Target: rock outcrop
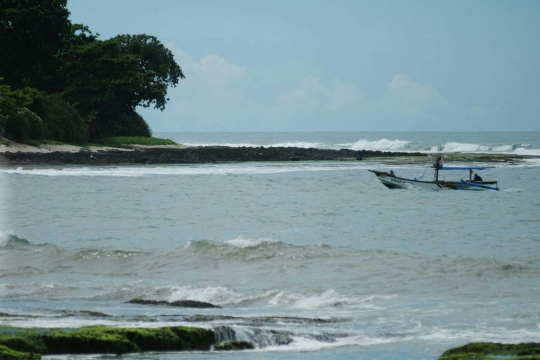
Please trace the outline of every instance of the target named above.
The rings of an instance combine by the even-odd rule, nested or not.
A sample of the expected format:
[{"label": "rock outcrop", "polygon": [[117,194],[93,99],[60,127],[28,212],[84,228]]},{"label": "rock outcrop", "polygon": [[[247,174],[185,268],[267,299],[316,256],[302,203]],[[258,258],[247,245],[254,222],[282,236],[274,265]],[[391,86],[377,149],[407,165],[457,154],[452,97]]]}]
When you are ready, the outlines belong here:
[{"label": "rock outcrop", "polygon": [[259,162],[270,161],[313,161],[360,160],[372,157],[407,156],[426,156],[426,154],[393,152],[371,151],[363,150],[359,151],[346,149],[336,150],[309,148],[281,147],[238,147],[210,146],[209,147],[173,148],[146,148],[129,151],[121,150],[107,150],[92,152],[82,150],[76,153],[64,152],[50,152],[46,153],[32,152],[0,153],[0,165],[60,165],[69,164],[78,165],[145,164],[179,164],[237,162],[255,161]]}]

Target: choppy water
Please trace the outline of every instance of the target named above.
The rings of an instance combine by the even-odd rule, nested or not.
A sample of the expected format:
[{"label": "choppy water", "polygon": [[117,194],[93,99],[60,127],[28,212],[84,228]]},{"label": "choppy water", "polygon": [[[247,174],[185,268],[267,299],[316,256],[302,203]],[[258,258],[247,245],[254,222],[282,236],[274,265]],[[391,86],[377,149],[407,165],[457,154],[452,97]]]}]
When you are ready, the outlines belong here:
[{"label": "choppy water", "polygon": [[[380,165],[357,162],[255,163],[200,165],[80,167],[0,167],[0,324],[29,327],[74,327],[99,323],[114,326],[158,326],[186,324],[213,328],[225,326],[235,330],[237,338],[255,342],[257,353],[189,353],[184,358],[283,358],[396,359],[435,359],[446,349],[472,341],[540,341],[540,255],[540,163],[535,160],[516,164],[491,164],[496,167],[482,172],[482,177],[499,180],[500,192],[388,190],[366,169]],[[322,147],[355,146],[359,143],[407,142],[428,152],[439,144],[457,143],[492,147],[512,145],[514,153],[540,150],[538,133],[507,133],[453,134],[382,134],[377,139],[345,133],[275,134],[173,134],[176,141],[195,144],[318,144]],[[199,300],[221,305],[223,309],[188,309],[125,304],[132,298],[163,300]],[[416,177],[426,169],[420,165],[392,166],[403,177]],[[146,354],[123,356],[130,359],[175,359],[176,354]]]}]

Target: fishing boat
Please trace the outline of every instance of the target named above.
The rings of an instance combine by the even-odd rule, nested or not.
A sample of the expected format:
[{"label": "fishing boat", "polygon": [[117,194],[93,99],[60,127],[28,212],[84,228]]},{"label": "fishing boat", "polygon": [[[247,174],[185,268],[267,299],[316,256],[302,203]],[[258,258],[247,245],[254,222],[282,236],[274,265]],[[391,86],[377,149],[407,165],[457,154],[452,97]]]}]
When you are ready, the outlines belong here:
[{"label": "fishing boat", "polygon": [[[414,179],[409,179],[396,176],[393,171],[387,172],[367,169],[376,175],[383,185],[390,189],[401,189],[424,188],[436,190],[444,189],[459,190],[490,190],[499,191],[497,181],[485,181],[477,176],[473,177],[473,170],[483,170],[487,168],[482,166],[444,166],[439,155],[433,167],[435,170],[433,181],[425,181]],[[449,171],[452,170],[469,170],[469,180],[460,179],[459,181],[448,181],[440,178],[439,171]]]}]

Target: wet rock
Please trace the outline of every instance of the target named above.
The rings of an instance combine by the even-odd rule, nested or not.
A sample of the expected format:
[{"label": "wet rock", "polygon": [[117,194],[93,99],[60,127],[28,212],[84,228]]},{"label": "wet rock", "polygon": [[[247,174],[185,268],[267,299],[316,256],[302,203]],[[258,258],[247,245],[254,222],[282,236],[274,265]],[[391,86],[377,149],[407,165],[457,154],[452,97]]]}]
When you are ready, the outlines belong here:
[{"label": "wet rock", "polygon": [[473,360],[471,359],[482,360],[494,359],[496,358],[517,360],[521,359],[525,360],[540,359],[540,343],[530,343],[508,344],[496,343],[481,342],[477,343],[470,343],[460,347],[455,348],[445,351],[439,359],[440,360]]},{"label": "wet rock", "polygon": [[171,302],[164,301],[150,300],[137,299],[134,299],[127,302],[129,303],[143,305],[155,305],[179,307],[200,308],[221,308],[221,307],[210,303],[191,300],[183,300]]},{"label": "wet rock", "polygon": [[16,351],[7,347],[3,346],[0,345],[0,359],[5,360],[37,360],[41,359],[41,354],[32,353],[26,352]]},{"label": "wet rock", "polygon": [[227,342],[223,342],[216,345],[215,345],[214,349],[220,351],[242,350],[249,349],[253,349],[255,348],[253,344],[249,342],[245,341],[229,341]]},{"label": "wet rock", "polygon": [[120,354],[153,351],[187,351],[198,350],[207,351],[214,343],[214,334],[212,330],[179,326],[156,328],[111,328],[103,326],[92,326],[72,330],[54,329],[24,329],[11,328],[9,332],[0,334],[0,359],[11,359],[11,353],[23,352],[31,354],[21,358],[39,359],[42,355],[79,354]]},{"label": "wet rock", "polygon": [[209,146],[208,147],[176,148],[146,148],[129,151],[113,150],[100,150],[96,153],[89,154],[85,151],[73,152],[23,153],[0,153],[0,165],[49,165],[78,164],[82,165],[91,164],[99,165],[118,164],[170,164],[193,163],[210,163],[260,161],[327,161],[342,160],[355,161],[372,157],[413,156],[426,156],[425,154],[417,153],[384,152],[380,151],[359,151],[346,149],[336,150],[310,148],[258,147],[239,147]]}]

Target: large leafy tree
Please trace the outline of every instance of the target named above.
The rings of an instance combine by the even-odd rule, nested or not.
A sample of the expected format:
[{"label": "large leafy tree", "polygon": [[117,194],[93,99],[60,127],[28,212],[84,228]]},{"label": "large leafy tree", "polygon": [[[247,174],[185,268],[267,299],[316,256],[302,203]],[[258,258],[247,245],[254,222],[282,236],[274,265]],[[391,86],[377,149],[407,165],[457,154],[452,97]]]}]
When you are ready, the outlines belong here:
[{"label": "large leafy tree", "polygon": [[66,0],[0,0],[0,76],[4,78],[6,83],[15,88],[31,87],[43,90],[50,90],[56,87],[56,71],[59,66],[55,56],[67,46],[67,41],[72,32],[70,20],[68,20],[69,12],[66,8]]},{"label": "large leafy tree", "polygon": [[152,106],[163,111],[168,100],[166,96],[168,86],[176,86],[179,80],[184,77],[180,66],[176,63],[170,50],[165,47],[154,36],[144,35],[120,35],[104,41],[95,38],[88,41],[78,41],[58,57],[62,62],[60,72],[67,82],[63,94],[81,113],[90,119],[90,133],[92,137],[126,134],[131,132],[125,126],[131,126],[133,121],[144,122],[135,112],[137,106],[148,107]]}]

